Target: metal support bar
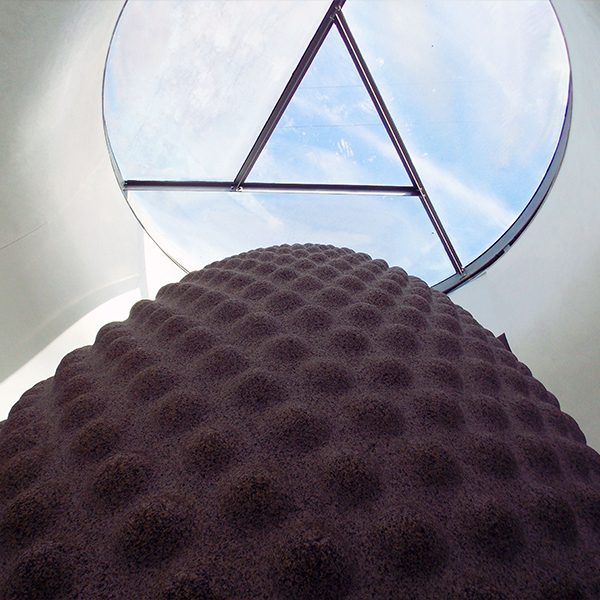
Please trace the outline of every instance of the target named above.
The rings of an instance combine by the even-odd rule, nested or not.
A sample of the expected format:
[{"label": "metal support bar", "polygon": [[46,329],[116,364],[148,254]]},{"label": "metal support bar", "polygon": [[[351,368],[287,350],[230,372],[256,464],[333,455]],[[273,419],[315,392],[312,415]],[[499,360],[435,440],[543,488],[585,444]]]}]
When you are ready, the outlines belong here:
[{"label": "metal support bar", "polygon": [[196,181],[168,181],[146,180],[126,180],[123,184],[123,189],[125,192],[134,190],[141,191],[163,190],[174,191],[180,190],[191,191],[235,191],[232,182]]},{"label": "metal support bar", "polygon": [[305,184],[283,183],[246,183],[237,189],[236,191],[275,192],[316,193],[331,194],[374,195],[418,196],[420,191],[414,186],[365,185],[343,184]]},{"label": "metal support bar", "polygon": [[237,175],[233,181],[236,188],[243,185],[287,107],[333,24],[333,18],[335,14],[344,4],[346,0],[333,0],[325,16],[299,62],[283,92],[270,115]]},{"label": "metal support bar", "polygon": [[462,274],[464,269],[458,256],[439,218],[420,178],[390,114],[353,36],[346,20],[341,10],[337,10],[334,15],[334,21],[343,40],[389,136],[413,184],[419,191],[419,195],[425,210],[451,262],[457,273]]},{"label": "metal support bar", "polygon": [[287,192],[306,193],[371,195],[420,196],[418,188],[411,186],[370,185],[338,184],[273,183],[249,183],[236,187],[233,182],[188,181],[128,180],[123,183],[123,191],[140,191],[163,190],[175,191],[180,190],[190,191],[251,192],[267,192],[283,193]]}]

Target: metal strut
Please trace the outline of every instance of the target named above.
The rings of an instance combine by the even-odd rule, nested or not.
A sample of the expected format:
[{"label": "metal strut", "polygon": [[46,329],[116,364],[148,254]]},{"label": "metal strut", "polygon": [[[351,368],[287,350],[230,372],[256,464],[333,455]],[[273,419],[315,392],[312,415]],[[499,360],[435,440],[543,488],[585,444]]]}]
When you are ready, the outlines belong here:
[{"label": "metal strut", "polygon": [[234,180],[233,189],[237,190],[245,181],[265,146],[309,68],[315,56],[333,25],[334,14],[344,5],[345,0],[333,0],[327,12],[292,75],[285,88],[242,166]]},{"label": "metal strut", "polygon": [[464,269],[458,256],[439,218],[420,178],[390,114],[353,36],[346,20],[341,10],[337,10],[334,15],[334,21],[343,40],[389,136],[414,186],[418,189],[422,204],[451,262],[457,273],[462,274]]},{"label": "metal strut", "polygon": [[180,190],[196,191],[245,192],[278,192],[344,194],[384,195],[407,196],[420,196],[419,190],[413,186],[375,185],[340,184],[280,183],[247,182],[235,188],[233,182],[205,181],[127,180],[122,185],[123,191]]},{"label": "metal strut", "polygon": [[[428,195],[380,92],[353,36],[342,11],[345,0],[333,0],[327,12],[310,42],[233,182],[215,181],[175,181],[127,180],[122,183],[123,192],[135,190],[173,190],[182,189],[203,191],[268,192],[371,194],[380,194],[404,196],[418,196],[457,274],[462,276],[465,271]],[[245,182],[247,178],[303,79],[334,23],[339,31],[367,91],[413,185],[409,186],[322,184],[272,183]]]}]

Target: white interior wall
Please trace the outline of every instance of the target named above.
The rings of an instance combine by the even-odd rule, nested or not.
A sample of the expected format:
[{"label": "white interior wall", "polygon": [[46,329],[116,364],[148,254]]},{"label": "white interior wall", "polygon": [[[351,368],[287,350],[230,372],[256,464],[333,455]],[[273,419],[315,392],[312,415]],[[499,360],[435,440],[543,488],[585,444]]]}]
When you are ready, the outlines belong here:
[{"label": "white interior wall", "polygon": [[96,333],[104,324],[113,321],[120,321],[126,319],[133,304],[141,299],[140,290],[136,289],[120,295],[108,301],[91,311],[59,335],[33,358],[22,366],[0,383],[0,421],[6,419],[13,405],[19,400],[20,396],[36,382],[44,380],[54,375],[57,366],[61,359],[73,349],[93,344]]},{"label": "white interior wall", "polygon": [[6,419],[12,406],[17,402],[22,394],[34,384],[52,376],[62,358],[73,349],[93,344],[97,332],[104,324],[114,321],[122,321],[128,317],[131,306],[143,297],[154,298],[158,290],[166,283],[179,280],[183,273],[144,232],[143,239],[146,274],[146,283],[145,290],[139,287],[109,300],[87,313],[61,333],[31,359],[15,371],[0,383],[0,421]]},{"label": "white interior wall", "polygon": [[553,0],[567,43],[571,60],[573,87],[573,111],[569,141],[562,165],[551,192],[527,229],[508,252],[482,275],[451,294],[453,300],[467,309],[484,325],[497,334],[505,332],[512,350],[559,399],[562,408],[576,419],[593,447],[600,450],[600,195],[598,187],[600,170],[600,2],[591,1]]},{"label": "white interior wall", "polygon": [[56,2],[33,0],[1,0],[0,8],[0,381],[18,369],[73,323],[106,300],[144,285],[144,260],[142,232],[123,200],[109,161],[102,125],[101,93],[104,64],[109,42],[122,2],[67,0]]}]

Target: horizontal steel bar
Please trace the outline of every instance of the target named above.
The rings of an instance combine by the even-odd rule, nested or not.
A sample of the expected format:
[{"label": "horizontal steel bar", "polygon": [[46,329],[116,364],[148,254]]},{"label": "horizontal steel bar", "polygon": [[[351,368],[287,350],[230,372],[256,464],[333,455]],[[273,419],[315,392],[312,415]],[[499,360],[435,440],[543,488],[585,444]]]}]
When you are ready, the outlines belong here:
[{"label": "horizontal steel bar", "polygon": [[177,181],[143,180],[126,180],[123,184],[123,190],[128,191],[137,190],[141,191],[162,190],[170,190],[175,191],[179,190],[200,191],[236,191],[233,182],[207,181]]},{"label": "horizontal steel bar", "polygon": [[297,193],[348,194],[414,196],[419,197],[419,189],[413,186],[333,184],[285,183],[272,183],[250,182],[236,188],[233,182],[195,181],[165,181],[143,180],[128,180],[123,183],[123,191],[141,191],[164,190],[175,191],[179,190],[192,191],[258,192],[279,193]]},{"label": "horizontal steel bar", "polygon": [[252,183],[248,182],[239,188],[239,191],[272,192],[319,193],[330,193],[381,195],[419,196],[419,190],[413,186],[366,185],[338,184],[306,184],[284,183]]}]

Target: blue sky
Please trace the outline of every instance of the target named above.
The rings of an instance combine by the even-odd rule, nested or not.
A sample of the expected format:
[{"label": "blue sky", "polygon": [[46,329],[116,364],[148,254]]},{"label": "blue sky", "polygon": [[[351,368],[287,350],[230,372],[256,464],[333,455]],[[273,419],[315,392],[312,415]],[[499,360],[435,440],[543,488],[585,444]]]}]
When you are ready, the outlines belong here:
[{"label": "blue sky", "polygon": [[[489,247],[516,218],[537,188],[556,146],[564,115],[569,73],[564,42],[549,2],[409,1],[348,0],[343,10],[432,200],[464,264]],[[328,1],[272,2],[188,0],[163,2],[129,0],[111,50],[107,71],[105,106],[108,134],[124,178],[232,180],[328,6]],[[135,192],[128,199],[148,229],[167,250],[189,269],[238,252],[278,243],[311,242],[345,245],[402,266],[432,284],[453,272],[417,198],[398,197],[186,192]],[[334,27],[248,180],[265,181],[407,184],[407,178]]]}]

